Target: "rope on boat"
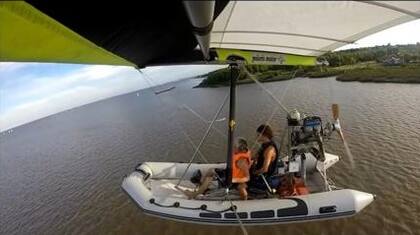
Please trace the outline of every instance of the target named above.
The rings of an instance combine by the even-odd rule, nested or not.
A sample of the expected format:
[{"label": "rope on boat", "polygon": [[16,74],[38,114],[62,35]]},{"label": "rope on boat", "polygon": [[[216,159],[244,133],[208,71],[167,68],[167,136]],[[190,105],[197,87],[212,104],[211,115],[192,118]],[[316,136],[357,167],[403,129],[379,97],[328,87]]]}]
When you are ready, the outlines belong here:
[{"label": "rope on boat", "polygon": [[226,197],[228,201],[229,201],[231,206],[225,209],[219,210],[212,210],[208,209],[206,204],[203,204],[199,207],[187,207],[183,206],[178,202],[174,202],[173,204],[169,205],[165,205],[155,202],[157,201],[153,198],[150,199],[149,202],[150,203],[160,207],[167,208],[178,208],[192,210],[200,210],[212,213],[223,213],[229,211],[233,211],[235,215],[239,225],[244,235],[248,235],[248,233],[244,225],[241,220],[239,215],[237,212],[237,206],[233,204],[232,200],[229,197],[228,189],[226,192]]},{"label": "rope on boat", "polygon": [[[184,129],[181,124],[176,121],[176,123],[181,129],[182,134],[184,134],[184,135],[193,148],[196,153],[197,151],[203,161],[204,160],[207,164],[208,163],[210,162],[204,156],[199,149],[200,145],[197,147],[195,146],[193,141],[192,141],[190,136],[184,131]],[[153,92],[156,85],[151,82],[147,74],[142,72],[138,67],[137,70],[140,74],[142,74],[144,78],[149,85]],[[190,108],[188,109],[202,118],[199,119],[205,122],[205,123],[209,123],[210,122],[206,120],[200,115]],[[215,127],[213,127],[216,131],[218,133],[224,137],[226,139],[226,135],[221,132],[220,130]],[[227,95],[221,106],[220,111],[226,102],[228,95]],[[159,101],[163,104],[164,102],[160,96],[158,96]],[[178,102],[176,105],[182,108],[182,107]],[[210,124],[209,128],[211,128],[213,124]],[[187,107],[185,104],[182,106],[186,107]],[[217,117],[218,113],[216,116],[216,120],[218,118]],[[172,99],[173,102],[176,99]],[[193,156],[192,160],[193,160],[195,156]],[[162,115],[165,116],[166,118],[166,115]],[[186,173],[185,171],[184,174]],[[177,186],[179,185],[178,183]]]},{"label": "rope on boat", "polygon": [[232,200],[228,197],[228,189],[227,192],[227,197],[231,205],[231,206],[225,209],[216,211],[217,210],[210,210],[208,209],[206,204],[203,204],[199,207],[189,207],[181,206],[180,202],[175,202],[171,205],[164,205],[156,202],[154,198],[150,199],[149,201],[150,203],[160,207],[167,208],[177,208],[193,210],[200,210],[212,213],[223,213],[228,211],[232,211],[235,213],[236,219],[237,219],[243,234],[248,235],[248,233],[237,212],[237,206],[233,204]]},{"label": "rope on boat", "polygon": [[[255,77],[255,75],[251,74],[243,64],[242,68],[244,68],[240,71],[243,71],[266,92],[275,100],[286,113],[288,113],[288,111],[286,107],[281,102],[290,86],[292,80],[295,76],[298,70],[297,68],[292,74],[286,85],[282,94],[278,100],[274,95],[275,94],[279,91],[281,87],[280,87],[272,93],[261,84]],[[278,111],[279,107],[275,106],[267,122],[265,123],[269,124],[272,120],[274,118],[274,114]],[[257,142],[258,138],[257,137],[250,149],[254,149],[257,144]],[[280,142],[281,143],[283,142],[283,138]],[[258,137],[261,137],[259,136],[263,133],[260,133]]]},{"label": "rope on boat", "polygon": [[225,209],[219,210],[212,210],[208,209],[206,204],[203,204],[199,207],[190,207],[180,206],[182,205],[178,202],[174,202],[173,204],[169,205],[164,205],[156,202],[154,198],[153,198],[149,200],[150,203],[160,207],[167,208],[178,208],[192,210],[200,210],[212,213],[221,213],[229,211],[236,211],[236,205],[235,207],[232,203],[232,206]]},{"label": "rope on boat", "polygon": [[[180,108],[181,109],[185,109],[189,111],[195,116],[197,117],[206,124],[208,124],[212,121],[207,120],[195,111],[190,107],[185,104],[182,104],[181,106],[180,102],[176,101],[178,100],[174,98],[169,100],[173,102],[166,102],[171,104]],[[146,81],[155,94],[156,94],[157,91],[154,88],[158,85],[153,84],[146,73],[142,72],[139,68],[136,68],[144,77]],[[213,127],[217,133],[221,135],[223,138],[227,138],[226,134],[221,131],[216,127]],[[164,103],[161,97],[159,95],[158,98],[161,102],[162,103]],[[221,119],[215,121],[222,121],[225,119],[223,118]],[[185,129],[178,123],[177,124],[182,128],[180,129]],[[171,94],[168,95],[171,96]]]},{"label": "rope on boat", "polygon": [[[182,104],[184,105],[178,107],[183,108],[189,111],[195,116],[197,117],[202,121],[207,124],[211,123],[209,122],[212,122],[207,120],[191,108],[185,104]],[[226,139],[227,138],[226,134],[221,131],[216,127],[213,127],[216,132],[220,134],[220,135]],[[216,120],[218,123],[218,121],[222,121],[225,119],[224,118]]]},{"label": "rope on boat", "polygon": [[237,212],[237,206],[233,204],[232,200],[229,197],[229,189],[226,189],[226,199],[228,199],[231,205],[231,207],[232,209],[235,214],[237,220],[242,231],[243,235],[248,235],[248,233],[245,227],[240,218],[239,214]]},{"label": "rope on boat", "polygon": [[211,122],[202,138],[189,162],[188,165],[183,174],[176,185],[177,186],[179,186],[181,182],[184,178],[191,165],[198,153],[201,146],[202,145],[209,134],[211,130],[213,125],[217,119],[223,108],[227,100],[228,100],[229,94],[227,94],[224,99],[222,103],[214,116]]},{"label": "rope on boat", "polygon": [[[210,163],[209,162],[205,156],[200,152],[202,151],[199,151],[197,146],[195,146],[195,145],[189,136],[183,131],[182,131],[187,139],[191,145],[193,147],[194,151],[198,150],[198,153],[203,161],[206,163]],[[218,174],[215,174],[216,178],[221,182],[223,182],[223,178],[222,180]]]},{"label": "rope on boat", "polygon": [[[183,130],[182,131],[182,132],[185,136],[188,141],[192,147],[195,152],[197,148],[197,146],[195,146],[195,145],[188,134]],[[209,163],[209,162],[206,157],[202,154],[200,150],[198,150],[198,153],[201,158],[205,163]]]},{"label": "rope on boat", "polygon": [[[143,77],[150,87],[149,88],[155,93],[156,93],[155,89],[157,85],[152,83],[152,82],[149,78],[147,74],[148,73],[142,72],[140,68],[136,68],[136,69],[139,73],[143,75]],[[180,123],[179,124],[178,119],[175,119],[176,124],[179,128],[180,127],[182,133],[186,136],[188,136],[188,135],[184,130],[184,129]],[[161,104],[162,105],[166,103],[167,102],[164,102],[161,96],[157,96],[159,101]],[[161,117],[168,117],[168,115],[163,113],[162,113]],[[177,104],[180,108],[182,106],[178,104]],[[172,122],[173,122],[173,120],[169,120]],[[171,100],[175,100],[177,99],[173,99]],[[172,112],[171,116],[173,114]],[[162,109],[157,109],[160,110]]]},{"label": "rope on boat", "polygon": [[[277,99],[278,98],[274,96],[273,93],[263,86],[260,81],[259,81],[254,77],[256,76],[252,74],[245,68],[247,67],[243,66],[244,70],[245,73],[259,86],[268,94],[269,94],[272,99],[277,102],[280,107],[287,113],[288,113],[288,109],[283,105],[281,101]],[[295,71],[294,75],[296,73]]]},{"label": "rope on boat", "polygon": [[[188,166],[183,175],[175,187],[178,187],[183,178],[188,170],[197,153],[200,155],[201,159],[207,163],[209,163],[209,162],[201,152],[200,149],[202,142],[204,141],[208,134],[209,133],[205,134],[202,140],[198,146],[195,146],[194,142],[192,141],[190,136],[185,132],[183,127],[177,122],[177,125],[181,127],[181,131],[195,151],[193,156],[190,161]],[[225,104],[229,95],[230,94],[227,94],[224,100],[212,121],[211,121],[209,126],[207,130],[208,133],[212,127],[214,122],[219,120],[216,120],[218,116]],[[137,68],[138,72],[142,74],[153,91],[155,86],[148,78],[148,75]],[[202,116],[195,112],[190,108],[184,104],[184,108],[188,107],[190,111],[198,115],[199,118],[206,123],[209,123],[209,121],[205,120]],[[226,138],[226,134],[225,136],[219,129],[215,128],[214,127],[215,130],[225,138]],[[223,181],[216,173],[216,176],[220,182],[224,182]],[[161,97],[157,97],[161,103],[164,103]],[[181,107],[179,104],[177,106]]]}]

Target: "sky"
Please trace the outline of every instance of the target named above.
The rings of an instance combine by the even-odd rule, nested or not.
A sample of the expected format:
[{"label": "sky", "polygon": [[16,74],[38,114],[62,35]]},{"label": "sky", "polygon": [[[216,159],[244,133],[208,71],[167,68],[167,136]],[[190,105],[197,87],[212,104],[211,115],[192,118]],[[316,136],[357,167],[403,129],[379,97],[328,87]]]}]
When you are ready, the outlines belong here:
[{"label": "sky", "polygon": [[371,35],[367,37],[360,39],[356,43],[347,45],[337,49],[338,50],[343,50],[355,48],[366,47],[370,47],[378,45],[387,45],[389,42],[391,45],[404,44],[414,44],[420,41],[420,19],[402,24]]},{"label": "sky", "polygon": [[[85,65],[41,63],[4,63],[0,64],[0,132],[56,113],[96,101],[154,86],[177,80],[203,74],[222,67],[213,65],[200,65],[153,67],[143,69],[143,75],[133,68],[122,66]],[[342,47],[336,50],[391,44],[410,44],[420,42],[420,20],[415,20],[372,35],[362,39],[353,44]]]},{"label": "sky", "polygon": [[210,72],[221,67],[214,65],[200,65],[153,67],[142,69],[142,74],[133,68],[125,66],[85,65],[67,64],[28,63],[0,63],[0,132],[62,111],[100,100],[154,86]]}]

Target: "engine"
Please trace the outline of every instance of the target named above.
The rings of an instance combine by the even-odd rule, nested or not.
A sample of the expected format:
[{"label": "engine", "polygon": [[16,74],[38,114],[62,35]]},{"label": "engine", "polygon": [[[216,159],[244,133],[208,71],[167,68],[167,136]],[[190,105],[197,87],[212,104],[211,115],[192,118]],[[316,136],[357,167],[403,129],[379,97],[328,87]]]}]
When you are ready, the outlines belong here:
[{"label": "engine", "polygon": [[300,115],[294,114],[291,113],[288,117],[288,125],[290,132],[291,147],[296,146],[310,142],[317,141],[319,137],[323,136],[323,132],[322,121],[320,117],[316,116],[307,116],[300,120]]},{"label": "engine", "polygon": [[306,152],[310,152],[318,159],[322,158],[323,146],[323,138],[324,132],[321,118],[317,116],[306,116],[302,118],[300,114],[297,110],[292,110],[294,111],[290,112],[287,118],[288,122],[289,140],[290,156],[293,158]]}]

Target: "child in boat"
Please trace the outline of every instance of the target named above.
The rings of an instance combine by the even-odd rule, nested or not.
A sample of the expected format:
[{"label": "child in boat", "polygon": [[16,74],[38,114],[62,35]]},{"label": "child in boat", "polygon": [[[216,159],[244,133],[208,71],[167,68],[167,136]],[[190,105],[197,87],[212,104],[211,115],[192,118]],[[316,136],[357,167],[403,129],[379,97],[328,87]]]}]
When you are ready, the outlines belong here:
[{"label": "child in boat", "polygon": [[[240,194],[241,200],[247,200],[248,196],[247,189],[247,183],[250,178],[249,170],[252,163],[251,160],[251,154],[248,148],[246,140],[242,138],[238,138],[235,143],[234,148],[234,154],[232,158],[232,181],[233,185],[232,186],[237,188]],[[204,193],[208,188],[210,184],[215,178],[219,180],[224,182],[226,173],[226,169],[211,169],[201,178],[201,183],[198,189],[194,191],[184,190],[183,191],[190,199],[194,198],[199,195]]]}]

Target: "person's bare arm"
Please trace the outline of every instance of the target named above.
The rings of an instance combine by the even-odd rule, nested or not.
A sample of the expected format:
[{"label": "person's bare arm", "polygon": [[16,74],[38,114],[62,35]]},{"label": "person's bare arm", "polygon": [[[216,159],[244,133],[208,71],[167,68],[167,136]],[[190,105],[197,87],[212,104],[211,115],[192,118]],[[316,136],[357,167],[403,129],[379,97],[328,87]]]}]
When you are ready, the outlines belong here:
[{"label": "person's bare arm", "polygon": [[276,152],[274,147],[271,146],[265,150],[264,155],[264,161],[263,166],[259,169],[255,171],[255,174],[258,175],[267,172],[272,161],[275,157]]},{"label": "person's bare arm", "polygon": [[251,158],[254,162],[257,158],[258,156],[258,150],[256,149],[252,149],[251,152]]}]

